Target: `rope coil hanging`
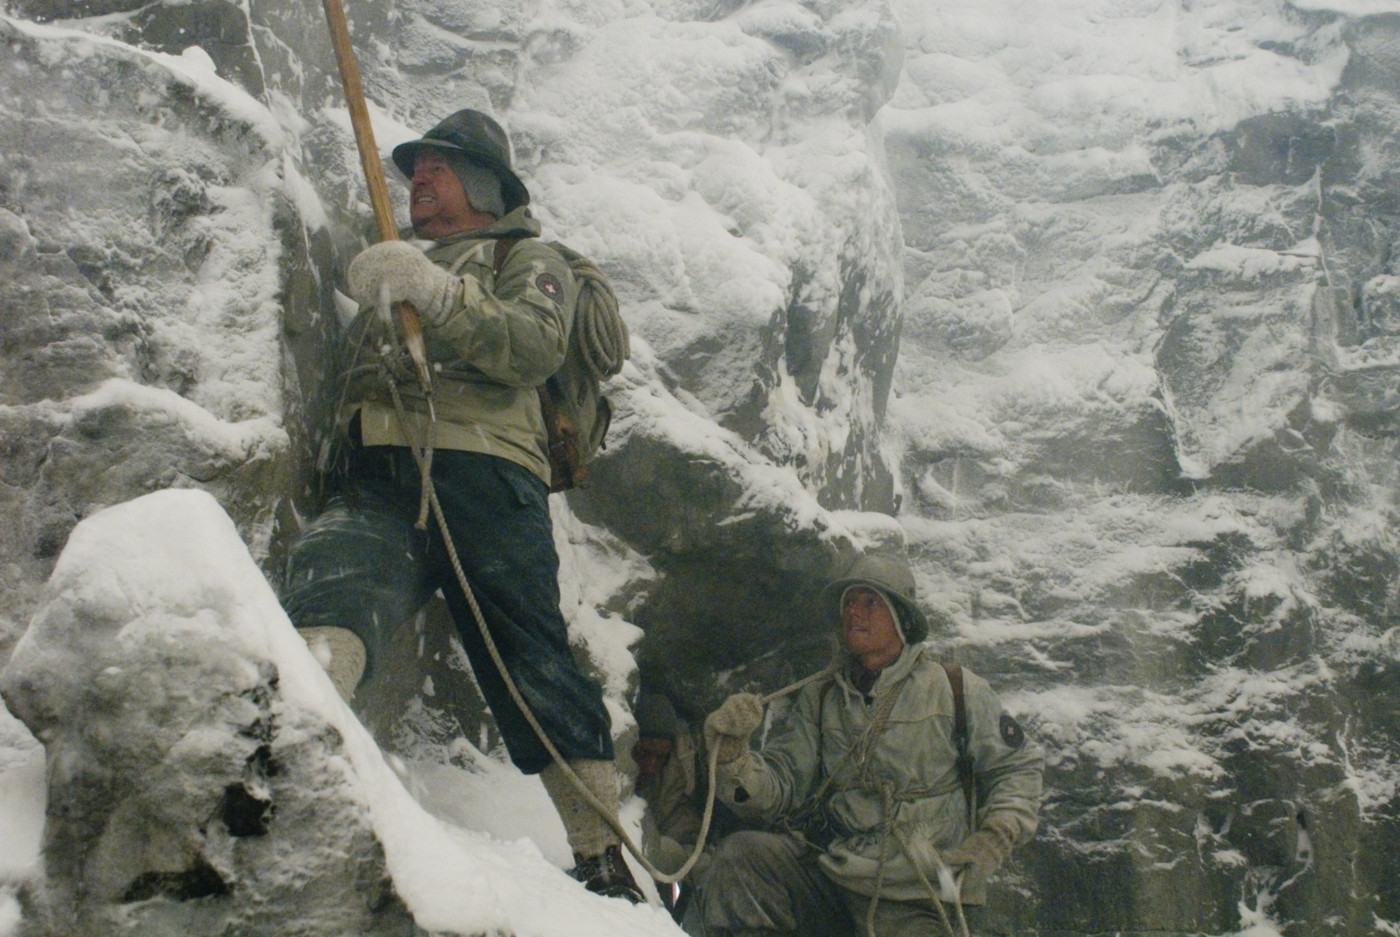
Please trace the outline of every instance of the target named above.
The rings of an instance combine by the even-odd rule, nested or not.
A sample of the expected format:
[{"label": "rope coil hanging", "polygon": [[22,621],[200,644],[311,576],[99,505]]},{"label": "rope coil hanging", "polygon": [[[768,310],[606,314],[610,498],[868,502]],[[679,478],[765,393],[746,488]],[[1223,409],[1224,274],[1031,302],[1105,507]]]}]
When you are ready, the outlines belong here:
[{"label": "rope coil hanging", "polygon": [[579,291],[573,326],[579,333],[579,345],[589,371],[601,382],[619,374],[629,354],[630,338],[627,326],[620,313],[615,295],[607,285],[607,277],[595,263],[562,244],[550,245],[565,256],[578,283]]}]

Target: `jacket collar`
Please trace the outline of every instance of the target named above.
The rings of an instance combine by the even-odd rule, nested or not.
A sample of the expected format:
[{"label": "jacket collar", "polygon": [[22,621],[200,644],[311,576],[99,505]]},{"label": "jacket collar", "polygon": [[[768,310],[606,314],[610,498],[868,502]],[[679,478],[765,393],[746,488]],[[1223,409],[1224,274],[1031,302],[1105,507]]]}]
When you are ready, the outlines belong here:
[{"label": "jacket collar", "polygon": [[[877,698],[887,692],[914,669],[926,651],[925,644],[906,644],[899,657],[879,674],[868,695]],[[855,686],[851,678],[852,669],[856,665],[854,660],[843,648],[839,653],[840,666],[836,675],[836,679],[846,694],[859,696],[863,695]]]},{"label": "jacket collar", "polygon": [[[449,236],[433,242],[438,246],[447,246],[467,241],[506,238],[519,238],[538,237],[542,229],[539,221],[531,215],[527,206],[520,206],[486,227]],[[404,230],[403,237],[407,239],[415,239],[411,226]]]}]

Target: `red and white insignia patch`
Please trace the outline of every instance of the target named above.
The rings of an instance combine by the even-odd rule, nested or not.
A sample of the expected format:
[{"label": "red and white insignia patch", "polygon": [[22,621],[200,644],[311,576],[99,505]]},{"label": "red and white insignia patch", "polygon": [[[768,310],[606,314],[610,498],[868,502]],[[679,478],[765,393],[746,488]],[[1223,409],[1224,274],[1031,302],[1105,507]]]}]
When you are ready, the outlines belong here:
[{"label": "red and white insignia patch", "polygon": [[549,273],[541,273],[536,280],[536,286],[541,292],[552,300],[558,301],[562,296],[563,290],[562,283],[553,275]]},{"label": "red and white insignia patch", "polygon": [[1003,713],[1000,718],[1000,733],[1004,743],[1012,749],[1018,749],[1024,744],[1025,738],[1024,732],[1016,721],[1010,716]]}]

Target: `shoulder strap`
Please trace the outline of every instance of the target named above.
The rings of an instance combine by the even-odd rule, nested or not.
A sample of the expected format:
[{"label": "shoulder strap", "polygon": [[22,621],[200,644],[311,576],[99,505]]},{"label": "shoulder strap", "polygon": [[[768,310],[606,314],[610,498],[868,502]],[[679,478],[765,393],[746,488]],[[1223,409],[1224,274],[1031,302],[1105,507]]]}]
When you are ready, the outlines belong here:
[{"label": "shoulder strap", "polygon": [[521,239],[514,237],[509,238],[501,238],[496,240],[493,258],[493,271],[498,277],[508,255],[513,248]]},{"label": "shoulder strap", "polygon": [[[546,443],[551,472],[550,492],[564,491],[581,485],[587,479],[588,469],[578,457],[578,431],[574,421],[562,412],[556,400],[556,394],[562,397],[556,378],[552,376],[536,388],[547,436]],[[493,255],[493,273],[499,275],[510,252],[523,238],[516,237],[496,239]]]},{"label": "shoulder strap", "polygon": [[958,778],[962,787],[967,805],[969,829],[973,828],[975,821],[975,781],[972,758],[970,751],[969,732],[961,666],[955,663],[943,663],[953,693],[954,705],[954,741],[958,752],[957,765]]}]

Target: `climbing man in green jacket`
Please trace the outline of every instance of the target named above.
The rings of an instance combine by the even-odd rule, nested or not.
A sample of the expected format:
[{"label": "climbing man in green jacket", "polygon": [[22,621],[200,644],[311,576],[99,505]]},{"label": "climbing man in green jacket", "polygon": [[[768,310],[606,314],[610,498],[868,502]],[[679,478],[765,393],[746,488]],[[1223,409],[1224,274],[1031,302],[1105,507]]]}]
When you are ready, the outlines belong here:
[{"label": "climbing man in green jacket", "polygon": [[983,679],[955,665],[944,666],[921,642],[928,636],[927,620],[915,603],[912,572],[901,556],[867,555],[824,591],[823,604],[839,627],[841,650],[829,676],[803,686],[788,716],[760,752],[750,750],[749,738],[764,720],[759,696],[733,695],[705,721],[706,744],[719,750],[718,796],[745,820],[767,824],[772,831],[740,831],[722,841],[702,889],[704,926],[709,937],[854,937],[915,937],[966,932],[962,906],[984,904],[987,878],[998,869],[1013,847],[1028,840],[1036,829],[1044,759]]},{"label": "climbing man in green jacket", "polygon": [[[392,158],[409,183],[413,240],[387,240],[361,251],[348,268],[347,287],[361,310],[343,338],[338,424],[343,461],[334,495],[291,550],[282,596],[284,606],[347,699],[375,667],[393,632],[441,589],[512,761],[525,774],[539,774],[563,821],[576,860],[573,875],[594,892],[637,902],[643,898],[621,854],[616,829],[575,785],[571,773],[614,818],[619,795],[610,720],[598,684],[581,672],[572,654],[560,606],[558,567],[548,504],[551,470],[539,388],[565,361],[577,288],[569,261],[538,237],[541,225],[528,213],[529,191],[512,169],[509,140],[499,124],[482,112],[461,109],[416,140],[395,147]],[[406,301],[416,307],[435,388],[431,400],[420,383],[396,318],[381,313],[388,305]],[[458,562],[512,681],[569,770],[555,761],[516,702],[492,657],[456,568]],[[430,477],[449,536],[426,514],[419,456],[431,450]]]}]

